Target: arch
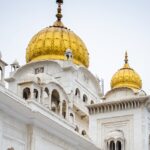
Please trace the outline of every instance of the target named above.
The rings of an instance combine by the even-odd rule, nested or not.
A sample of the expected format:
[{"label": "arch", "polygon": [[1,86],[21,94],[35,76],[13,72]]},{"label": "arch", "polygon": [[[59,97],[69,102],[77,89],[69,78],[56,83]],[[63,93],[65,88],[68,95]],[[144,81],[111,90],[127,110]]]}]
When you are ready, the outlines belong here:
[{"label": "arch", "polygon": [[[26,64],[21,67],[17,70],[16,71],[13,75],[13,77],[16,76],[14,77],[19,77],[20,76],[25,72],[26,72],[27,69],[32,68],[33,70],[33,66],[36,65],[40,65],[45,64],[45,61],[47,64],[47,60],[44,60],[41,62],[42,61],[38,62],[37,61],[30,63],[32,64],[28,63]],[[56,71],[58,71],[54,73],[61,72],[62,70],[61,65],[57,62],[52,60],[48,60],[48,65],[50,65],[54,66],[54,64],[56,69],[57,67]]]},{"label": "arch", "polygon": [[55,88],[52,92],[51,97],[51,110],[56,113],[59,113],[60,109],[59,105],[60,101],[60,97],[59,93]]},{"label": "arch", "polygon": [[117,141],[116,146],[116,150],[122,150],[121,142],[119,141]]},{"label": "arch", "polygon": [[65,120],[66,117],[67,105],[65,100],[63,100],[62,105],[62,115]]},{"label": "arch", "polygon": [[84,93],[83,98],[83,102],[86,103],[87,103],[88,99],[86,95]]},{"label": "arch", "polygon": [[114,141],[110,141],[110,150],[115,150],[115,142]]},{"label": "arch", "polygon": [[31,96],[30,88],[27,87],[23,89],[23,98],[26,100],[30,98]]},{"label": "arch", "polygon": [[78,132],[79,132],[79,128],[76,124],[75,131]]},{"label": "arch", "polygon": [[33,92],[34,94],[34,98],[37,99],[39,95],[37,88],[36,90],[35,88]]},{"label": "arch", "polygon": [[72,124],[74,121],[74,117],[73,113],[70,113],[70,118]]},{"label": "arch", "polygon": [[[123,131],[119,130],[114,130],[116,131],[112,131],[108,133],[105,139],[106,143],[105,141],[106,145],[107,149],[108,148],[108,150],[120,150],[124,149],[125,143],[124,142],[125,140]],[[109,145],[107,148],[107,142]]]},{"label": "arch", "polygon": [[75,97],[76,95],[79,99],[80,97],[80,91],[77,87],[75,91]]},{"label": "arch", "polygon": [[[51,81],[53,82],[50,82],[47,84],[50,90],[51,88],[53,90],[54,89],[60,92],[62,96],[63,95],[64,96],[63,100],[64,98],[68,104],[69,103],[69,99],[67,94],[66,93],[66,92],[62,86],[55,81]],[[51,91],[51,93],[52,93],[52,92]]]},{"label": "arch", "polygon": [[90,104],[94,104],[94,102],[95,101],[91,100]]},{"label": "arch", "polygon": [[82,130],[81,134],[84,136],[88,135],[87,134],[85,130]]}]

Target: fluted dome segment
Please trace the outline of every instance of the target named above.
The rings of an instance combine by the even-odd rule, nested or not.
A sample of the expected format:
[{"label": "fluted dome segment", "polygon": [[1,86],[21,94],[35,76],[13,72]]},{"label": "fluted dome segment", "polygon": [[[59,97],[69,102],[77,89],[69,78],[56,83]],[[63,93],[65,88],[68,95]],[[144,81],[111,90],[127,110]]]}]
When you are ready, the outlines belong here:
[{"label": "fluted dome segment", "polygon": [[56,21],[53,26],[52,26],[45,28],[36,34],[30,41],[26,51],[26,62],[45,60],[66,60],[64,54],[67,49],[71,49],[73,54],[73,62],[78,65],[81,65],[87,67],[89,66],[89,57],[87,49],[85,45],[81,39],[72,31],[66,28],[61,21]]},{"label": "fluted dome segment", "polygon": [[138,72],[137,74],[134,69],[130,68],[129,63],[128,65],[127,52],[125,58],[125,63],[123,67],[114,74],[111,81],[111,88],[113,89],[115,88],[126,87],[134,89],[141,89],[142,87],[142,81],[139,75],[138,76]]}]

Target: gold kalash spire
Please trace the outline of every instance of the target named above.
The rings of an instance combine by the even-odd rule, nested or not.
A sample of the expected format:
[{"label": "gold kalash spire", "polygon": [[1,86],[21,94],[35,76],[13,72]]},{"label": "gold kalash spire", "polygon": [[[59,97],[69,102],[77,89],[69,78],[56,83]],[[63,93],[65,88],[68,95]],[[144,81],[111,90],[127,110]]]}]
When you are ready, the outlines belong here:
[{"label": "gold kalash spire", "polygon": [[89,66],[89,56],[88,51],[84,43],[80,38],[79,36],[78,36],[72,31],[63,25],[62,21],[61,20],[63,16],[61,12],[62,10],[61,5],[62,7],[63,1],[64,0],[56,0],[57,5],[58,3],[57,13],[56,15],[57,19],[52,26],[47,27],[35,34],[29,43],[27,48],[26,51],[26,61],[27,63],[35,61],[50,60],[66,60],[65,55],[64,55],[67,49],[71,49],[73,56],[73,60],[72,60],[75,64],[87,67]]},{"label": "gold kalash spire", "polygon": [[128,61],[128,55],[126,51],[125,56],[125,60],[124,58],[125,63],[123,67],[115,73],[113,77],[112,78],[111,83],[111,87],[112,89],[116,88],[120,88],[125,87],[135,89],[141,89],[142,87],[142,82],[140,76],[131,68],[130,67]]},{"label": "gold kalash spire", "polygon": [[61,11],[61,5],[63,4],[63,0],[56,0],[56,2],[58,5],[56,17],[57,17],[58,21],[61,21],[62,16]]},{"label": "gold kalash spire", "polygon": [[56,15],[57,19],[55,23],[54,22],[53,26],[58,27],[64,27],[63,23],[61,21],[62,16],[63,18],[62,12],[61,14],[62,8],[61,7],[63,3],[63,0],[56,0],[57,5],[58,3],[57,14]]}]

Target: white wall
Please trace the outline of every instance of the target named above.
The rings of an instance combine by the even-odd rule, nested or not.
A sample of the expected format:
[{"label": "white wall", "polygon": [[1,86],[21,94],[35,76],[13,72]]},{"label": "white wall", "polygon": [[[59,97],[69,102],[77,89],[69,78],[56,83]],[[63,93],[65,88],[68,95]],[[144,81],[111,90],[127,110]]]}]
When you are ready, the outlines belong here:
[{"label": "white wall", "polygon": [[148,146],[147,140],[145,141],[146,136],[147,128],[145,120],[146,119],[143,115],[145,114],[143,110],[141,109],[134,109],[132,110],[128,110],[112,112],[103,113],[99,114],[91,115],[89,119],[90,120],[89,129],[89,133],[90,137],[94,142],[97,145],[102,148],[104,148],[104,141],[105,137],[110,131],[119,130],[123,131],[124,133],[125,138],[126,148],[125,150],[148,150],[147,146]]},{"label": "white wall", "polygon": [[7,150],[7,149],[12,147],[16,150],[26,150],[27,140],[27,134],[26,125],[18,121],[14,118],[13,117],[9,117],[9,116],[1,112],[0,115],[0,129],[1,137],[0,141],[1,141],[0,145],[0,149],[3,150]]}]

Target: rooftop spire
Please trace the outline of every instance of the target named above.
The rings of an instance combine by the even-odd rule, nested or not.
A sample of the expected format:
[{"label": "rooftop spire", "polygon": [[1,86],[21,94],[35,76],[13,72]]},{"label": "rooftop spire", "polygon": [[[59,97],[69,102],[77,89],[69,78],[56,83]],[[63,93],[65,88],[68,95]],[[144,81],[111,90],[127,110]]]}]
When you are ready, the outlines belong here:
[{"label": "rooftop spire", "polygon": [[124,63],[125,62],[123,69],[124,68],[130,68],[129,64],[128,63],[128,54],[126,50],[125,55]]},{"label": "rooftop spire", "polygon": [[56,17],[57,17],[57,21],[61,21],[61,19],[63,16],[61,13],[61,5],[63,4],[63,0],[56,0],[56,2],[58,5]]},{"label": "rooftop spire", "polygon": [[126,65],[127,63],[128,65],[128,54],[126,50],[125,55],[125,61],[124,59]]}]

